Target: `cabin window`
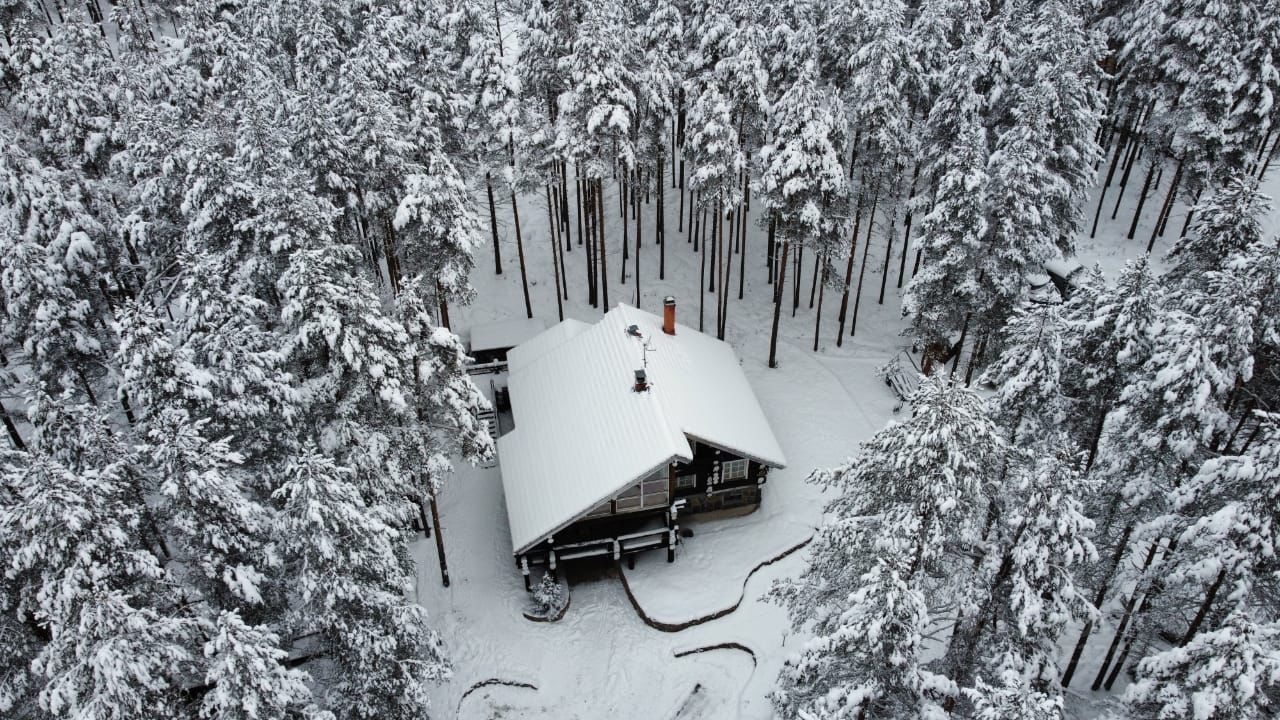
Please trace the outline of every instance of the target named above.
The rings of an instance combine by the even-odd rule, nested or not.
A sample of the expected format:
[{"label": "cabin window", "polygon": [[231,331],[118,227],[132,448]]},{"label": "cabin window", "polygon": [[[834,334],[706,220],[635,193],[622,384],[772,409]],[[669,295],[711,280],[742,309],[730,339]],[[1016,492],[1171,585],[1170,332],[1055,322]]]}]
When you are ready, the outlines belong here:
[{"label": "cabin window", "polygon": [[747,478],[747,460],[743,459],[724,461],[721,466],[721,475],[723,481],[729,481]]},{"label": "cabin window", "polygon": [[677,489],[689,489],[696,488],[697,484],[697,478],[696,474],[690,474],[686,475],[681,475],[677,477],[676,482]]}]

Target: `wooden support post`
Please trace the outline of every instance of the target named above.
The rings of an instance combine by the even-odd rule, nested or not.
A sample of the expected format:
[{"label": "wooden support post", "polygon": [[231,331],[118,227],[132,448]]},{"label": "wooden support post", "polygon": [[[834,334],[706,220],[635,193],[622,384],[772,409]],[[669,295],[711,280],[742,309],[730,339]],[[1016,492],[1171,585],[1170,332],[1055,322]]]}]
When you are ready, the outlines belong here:
[{"label": "wooden support post", "polygon": [[520,555],[520,568],[523,578],[525,588],[527,592],[531,591],[532,587],[528,559],[526,555]]}]

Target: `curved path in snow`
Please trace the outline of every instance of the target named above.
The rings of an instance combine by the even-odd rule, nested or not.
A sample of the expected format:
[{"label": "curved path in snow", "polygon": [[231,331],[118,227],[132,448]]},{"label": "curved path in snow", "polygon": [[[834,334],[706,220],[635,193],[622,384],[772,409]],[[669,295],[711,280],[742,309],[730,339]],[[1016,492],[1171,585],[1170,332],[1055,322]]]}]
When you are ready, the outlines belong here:
[{"label": "curved path in snow", "polygon": [[485,687],[494,686],[501,686],[530,689],[536,691],[539,689],[533,684],[522,682],[506,680],[499,678],[491,678],[474,683],[461,696],[455,710],[455,717],[459,716],[464,702],[472,693]]},{"label": "curved path in snow", "polygon": [[[765,567],[785,558],[808,545],[813,538],[811,534],[808,538],[776,555],[759,563],[750,570],[744,579],[738,598],[732,605],[692,619],[678,623],[669,623],[655,619],[646,612],[633,593],[624,572],[618,573],[627,597],[637,614],[646,625],[663,632],[674,633],[723,617],[737,610],[744,598],[747,585],[756,572]],[[744,647],[742,649],[753,652]],[[752,653],[753,662],[755,657]]]}]

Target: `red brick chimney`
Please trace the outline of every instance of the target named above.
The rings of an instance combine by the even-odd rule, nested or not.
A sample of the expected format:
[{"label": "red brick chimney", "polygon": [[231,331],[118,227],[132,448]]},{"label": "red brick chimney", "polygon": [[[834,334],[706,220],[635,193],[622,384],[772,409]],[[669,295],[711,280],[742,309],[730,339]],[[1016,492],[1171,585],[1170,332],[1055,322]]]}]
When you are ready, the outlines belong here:
[{"label": "red brick chimney", "polygon": [[664,311],[663,330],[665,334],[672,335],[676,335],[676,302],[674,296],[666,296],[663,301]]}]

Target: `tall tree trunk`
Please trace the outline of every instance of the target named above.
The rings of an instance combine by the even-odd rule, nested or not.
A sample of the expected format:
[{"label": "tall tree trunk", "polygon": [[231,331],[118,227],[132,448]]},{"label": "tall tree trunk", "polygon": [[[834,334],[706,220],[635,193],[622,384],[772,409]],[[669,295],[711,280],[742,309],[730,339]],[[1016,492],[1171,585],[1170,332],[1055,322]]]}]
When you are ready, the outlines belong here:
[{"label": "tall tree trunk", "polygon": [[561,323],[564,319],[563,303],[561,295],[563,288],[560,263],[563,258],[563,251],[558,241],[557,232],[556,208],[552,199],[552,187],[549,182],[546,188],[549,228],[549,240],[551,244],[553,273],[555,285],[558,319]]},{"label": "tall tree trunk", "polygon": [[[659,280],[665,280],[665,248],[666,244],[665,229],[665,188],[663,181],[662,163],[659,163],[657,213],[655,225],[656,240],[659,246],[660,257],[659,268]],[[674,152],[672,156],[674,164]]]},{"label": "tall tree trunk", "polygon": [[1197,612],[1180,642],[1179,646],[1186,646],[1199,632],[1227,576],[1227,570],[1223,568],[1209,587],[1203,600]]},{"label": "tall tree trunk", "polygon": [[815,252],[813,270],[811,280],[811,290],[808,305],[808,309],[814,309],[817,287],[818,283],[819,265],[821,261],[820,253]]},{"label": "tall tree trunk", "polygon": [[868,215],[868,224],[864,240],[863,254],[860,266],[858,281],[855,293],[854,304],[851,322],[851,337],[856,335],[857,320],[860,306],[860,300],[872,232],[874,225],[874,218],[878,203],[878,189],[873,195],[873,202]]},{"label": "tall tree trunk", "polygon": [[1264,179],[1275,156],[1279,147],[1280,149],[1280,135],[1278,135],[1269,152],[1267,153],[1266,158],[1262,165],[1257,177],[1260,182]]},{"label": "tall tree trunk", "polygon": [[[579,198],[580,204],[585,202],[585,208],[580,207],[585,234],[584,257],[587,276],[588,300],[589,304],[598,308],[598,291],[596,283],[595,258],[595,206],[594,191],[589,181],[579,180]],[[580,243],[584,241],[583,235],[579,234]]]},{"label": "tall tree trunk", "polygon": [[[705,311],[706,287],[706,265],[707,245],[704,239],[700,245],[700,252],[696,246],[694,252],[699,252],[700,256],[699,281],[699,332],[705,332]],[[700,229],[705,231],[705,208],[699,214],[699,221],[702,227]]]},{"label": "tall tree trunk", "polygon": [[887,285],[887,278],[890,266],[893,242],[893,230],[896,223],[896,208],[893,213],[895,217],[891,218],[887,226],[886,239],[886,251],[884,263],[882,270],[882,279],[877,304],[884,305],[884,298]]},{"label": "tall tree trunk", "polygon": [[527,318],[533,318],[524,253],[523,251],[522,232],[517,199],[513,189],[511,196],[515,234],[517,242],[517,248],[523,295]]},{"label": "tall tree trunk", "polygon": [[693,243],[693,251],[697,254],[699,251],[700,241],[699,237],[701,229],[700,222],[704,213],[695,213],[693,207],[694,204],[691,200],[690,207],[690,217],[689,222],[690,232],[688,237],[688,241]]},{"label": "tall tree trunk", "polygon": [[717,293],[716,274],[716,264],[718,245],[718,239],[722,238],[721,206],[719,199],[716,204],[716,208],[712,220],[712,229],[710,240],[711,245],[710,252],[712,266],[710,270],[710,276],[708,284],[709,291],[713,294]]},{"label": "tall tree trunk", "polygon": [[627,180],[630,174],[624,171],[621,183],[618,187],[619,201],[620,205],[625,203],[626,207],[620,211],[620,220],[622,228],[622,256],[620,264],[620,284],[625,285],[627,277],[626,272],[627,262],[630,258],[629,243],[629,237],[630,209],[633,193],[629,191]]},{"label": "tall tree trunk", "polygon": [[800,303],[800,299],[802,272],[803,256],[804,246],[800,245],[797,250],[794,263],[795,267],[794,269],[795,281],[793,284],[793,293],[792,316],[795,317]]},{"label": "tall tree trunk", "polygon": [[1180,160],[1166,195],[1165,199],[1150,237],[1146,252],[1150,254],[1158,237],[1164,235],[1164,228],[1168,220],[1183,175],[1184,161]]},{"label": "tall tree trunk", "polygon": [[1114,221],[1117,217],[1125,192],[1128,186],[1132,170],[1136,162],[1136,154],[1142,145],[1136,136],[1134,140],[1131,144],[1123,165],[1123,172],[1121,177],[1119,190],[1110,219]]},{"label": "tall tree trunk", "polygon": [[781,245],[783,246],[778,279],[774,289],[774,310],[772,322],[768,368],[777,368],[776,355],[781,308],[786,276],[786,268],[788,260],[789,242],[784,240]]},{"label": "tall tree trunk", "polygon": [[[685,226],[684,220],[685,202],[684,162],[684,161],[682,157],[679,167],[679,198],[680,202],[679,211],[677,216],[678,224],[677,232],[685,232]],[[692,204],[690,210],[690,220],[689,225],[692,225]]]},{"label": "tall tree trunk", "polygon": [[846,326],[848,303],[853,276],[853,270],[856,260],[857,239],[860,231],[863,195],[860,191],[855,207],[855,223],[850,238],[850,249],[848,254],[844,284],[838,317],[837,347],[842,347],[843,339],[843,332]]},{"label": "tall tree trunk", "polygon": [[815,320],[814,339],[813,351],[817,353],[819,346],[819,335],[826,284],[826,262],[821,263],[823,279],[820,284]]},{"label": "tall tree trunk", "polygon": [[[745,282],[746,242],[746,223],[749,207],[745,207],[740,214],[739,244],[740,246],[739,269],[739,279],[738,298],[740,301],[744,298]],[[746,195],[748,206],[749,204],[749,186]]]},{"label": "tall tree trunk", "polygon": [[487,173],[485,177],[489,211],[491,223],[491,230],[494,252],[495,274],[502,275],[500,247],[496,219],[496,208],[495,204],[491,178],[491,174]]},{"label": "tall tree trunk", "polygon": [[1149,163],[1148,172],[1139,196],[1138,203],[1133,215],[1131,225],[1126,237],[1130,240],[1134,239],[1137,227],[1144,207],[1150,191],[1153,178],[1157,165],[1157,159],[1154,154]]},{"label": "tall tree trunk", "polygon": [[15,449],[19,451],[26,451],[26,446],[15,424],[12,420],[5,406],[0,401],[0,420],[3,420],[4,425],[7,432]]},{"label": "tall tree trunk", "polygon": [[[1110,584],[1118,570],[1128,545],[1128,541],[1134,527],[1131,522],[1123,530],[1114,550],[1110,565],[1100,582],[1093,600],[1093,606],[1100,612],[1110,588]],[[1069,687],[1094,626],[1093,618],[1085,622],[1078,640],[1061,680],[1061,687]]]},{"label": "tall tree trunk", "polygon": [[440,319],[440,323],[446,330],[451,330],[451,325],[448,304],[448,299],[446,294],[443,289],[442,285],[437,281],[436,286],[436,290],[439,308]]},{"label": "tall tree trunk", "polygon": [[[1096,692],[1102,687],[1122,638],[1132,618],[1135,605],[1140,595],[1139,588],[1135,587],[1125,603],[1121,621],[1117,627],[1110,645],[1093,683],[1090,688]],[[1151,544],[1140,571],[1139,578],[1145,575],[1153,562],[1159,549],[1160,541],[1155,539]]]},{"label": "tall tree trunk", "polygon": [[608,289],[607,256],[607,245],[605,237],[602,180],[596,179],[596,190],[599,221],[597,229],[598,237],[598,249],[600,261],[600,279],[604,312],[608,312],[610,307]]},{"label": "tall tree trunk", "polygon": [[909,192],[906,203],[906,211],[904,221],[904,234],[897,285],[898,290],[903,287],[907,259],[908,255],[913,217],[911,203],[915,193],[919,169],[919,161],[914,168]]},{"label": "tall tree trunk", "polygon": [[774,285],[776,244],[776,217],[771,213],[767,233],[766,263],[767,273],[767,285]]},{"label": "tall tree trunk", "polygon": [[[643,221],[643,209],[640,205],[639,199],[637,197],[635,212],[636,224],[634,257],[634,272],[636,308],[642,308],[641,283],[640,259]],[[661,157],[657,165],[661,168]]]},{"label": "tall tree trunk", "polygon": [[[733,258],[729,248],[736,247],[736,243],[730,242],[725,251],[725,262],[721,287],[721,301],[722,307],[721,316],[720,339],[724,339],[727,332],[727,322],[728,308],[731,294],[730,289],[730,284],[732,276]],[[737,219],[741,213],[741,205],[736,213],[730,212],[729,219],[733,227],[737,227]]]}]

